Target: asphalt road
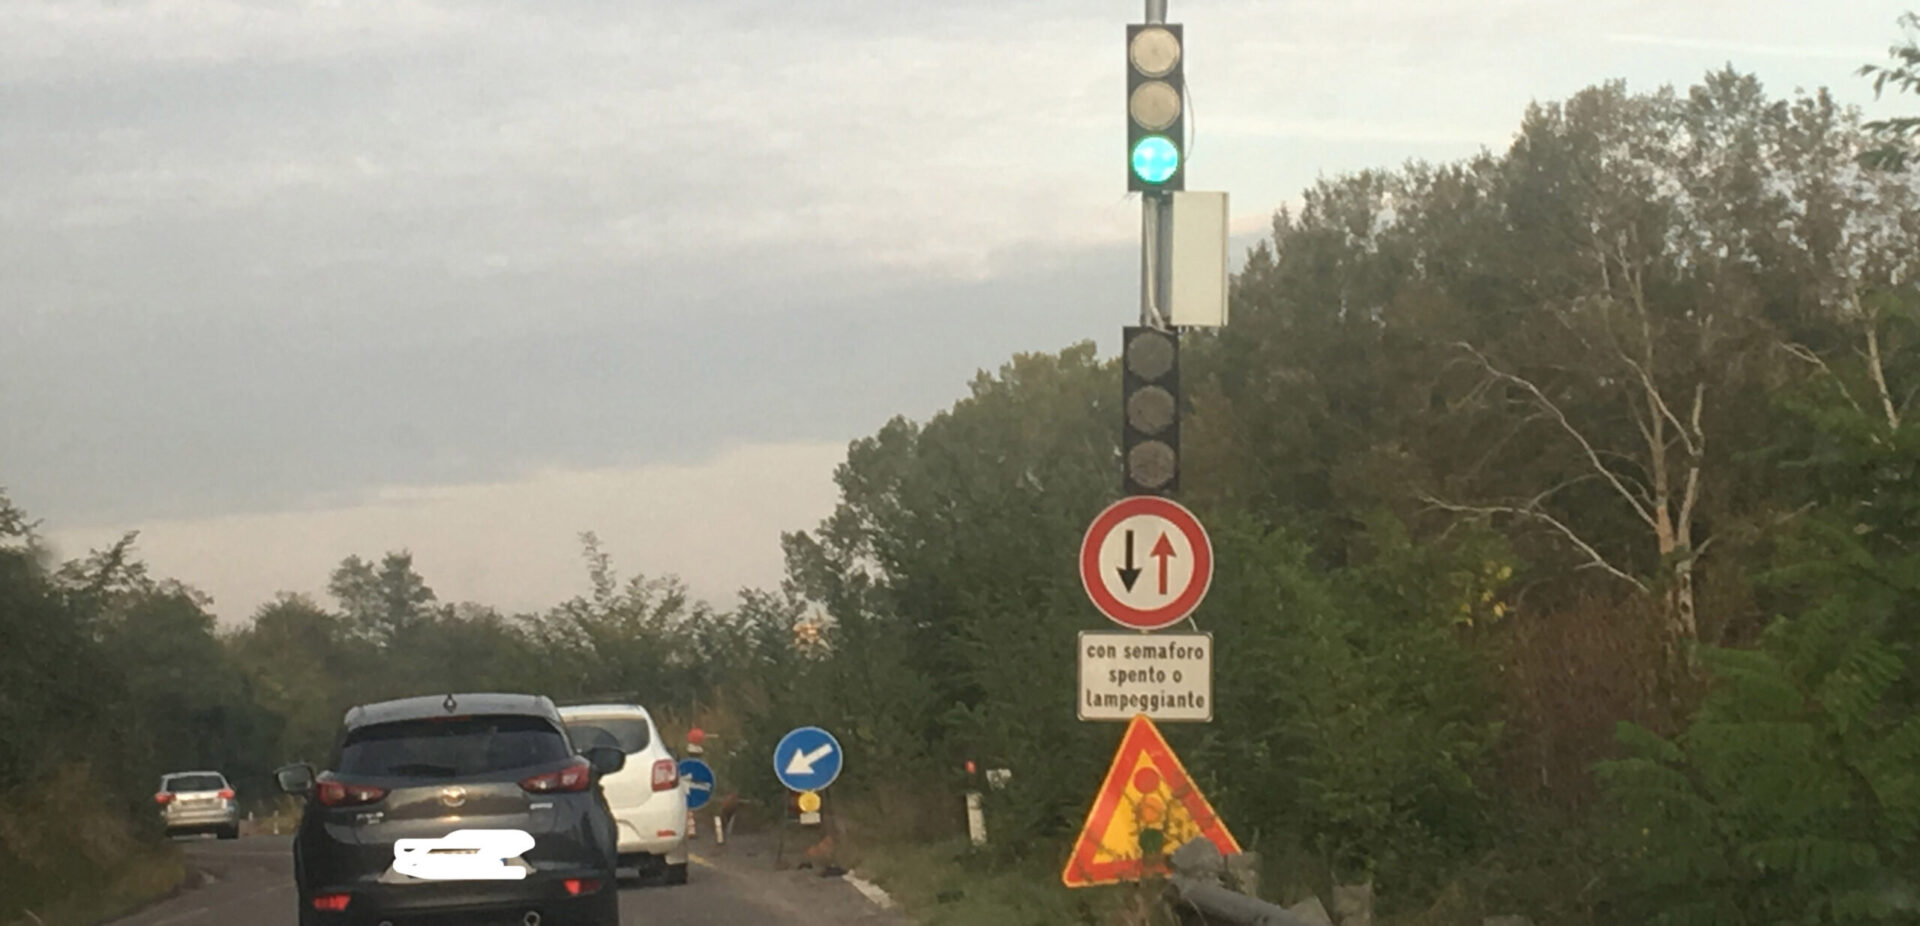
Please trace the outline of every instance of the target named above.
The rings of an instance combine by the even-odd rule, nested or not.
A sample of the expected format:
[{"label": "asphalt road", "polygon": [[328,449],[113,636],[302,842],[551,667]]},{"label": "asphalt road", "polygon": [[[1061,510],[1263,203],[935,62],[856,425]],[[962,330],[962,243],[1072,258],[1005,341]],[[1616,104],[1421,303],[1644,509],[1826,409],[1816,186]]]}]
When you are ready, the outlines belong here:
[{"label": "asphalt road", "polygon": [[[896,913],[882,910],[845,879],[821,877],[811,870],[776,870],[770,837],[734,837],[723,847],[697,843],[688,885],[621,884],[622,926],[732,926],[736,924],[768,924],[772,926],[835,926],[842,924],[904,926],[908,922]],[[111,926],[297,926],[289,837],[260,835],[229,841],[189,838],[181,843],[199,876],[197,885]]]}]

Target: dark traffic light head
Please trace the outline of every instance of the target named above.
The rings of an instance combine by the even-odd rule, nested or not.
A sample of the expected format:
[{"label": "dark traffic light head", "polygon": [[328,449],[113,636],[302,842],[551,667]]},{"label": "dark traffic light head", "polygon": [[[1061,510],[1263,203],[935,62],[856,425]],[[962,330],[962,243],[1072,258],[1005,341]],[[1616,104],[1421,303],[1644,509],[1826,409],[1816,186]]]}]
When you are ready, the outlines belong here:
[{"label": "dark traffic light head", "polygon": [[1123,398],[1123,490],[1126,495],[1169,495],[1177,490],[1179,473],[1179,383],[1178,332],[1138,326],[1123,329],[1122,374]]}]

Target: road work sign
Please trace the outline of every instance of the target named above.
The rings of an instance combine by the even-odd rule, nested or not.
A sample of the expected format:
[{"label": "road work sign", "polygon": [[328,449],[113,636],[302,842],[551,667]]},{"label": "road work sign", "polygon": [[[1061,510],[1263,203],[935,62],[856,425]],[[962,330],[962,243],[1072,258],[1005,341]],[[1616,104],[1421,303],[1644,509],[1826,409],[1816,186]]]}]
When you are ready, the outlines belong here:
[{"label": "road work sign", "polygon": [[1163,633],[1148,635],[1138,633],[1082,631],[1078,640],[1078,719],[1085,721],[1126,721],[1141,713],[1156,721],[1208,722],[1213,716],[1212,669],[1212,635],[1205,633]]},{"label": "road work sign", "polygon": [[1083,538],[1079,559],[1080,578],[1091,600],[1106,616],[1127,629],[1150,631],[1168,627],[1191,614],[1205,595],[1212,577],[1213,556],[1210,540],[1197,518],[1186,508],[1171,500],[1155,496],[1130,496],[1109,506],[1094,519]]},{"label": "road work sign", "polygon": [[1167,858],[1179,847],[1195,839],[1208,838],[1223,855],[1240,854],[1240,848],[1152,722],[1142,714],[1132,719],[1061,877],[1065,886],[1072,888],[1119,883],[1168,873]]}]

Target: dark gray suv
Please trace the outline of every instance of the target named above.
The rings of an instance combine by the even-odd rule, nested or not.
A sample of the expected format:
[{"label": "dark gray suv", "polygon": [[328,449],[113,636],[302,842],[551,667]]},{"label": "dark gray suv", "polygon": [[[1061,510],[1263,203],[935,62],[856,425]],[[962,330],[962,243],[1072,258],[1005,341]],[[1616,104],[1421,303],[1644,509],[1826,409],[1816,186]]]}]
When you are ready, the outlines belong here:
[{"label": "dark gray suv", "polygon": [[309,764],[287,766],[276,773],[282,790],[309,798],[294,839],[294,868],[301,926],[513,923],[517,926],[618,926],[616,867],[617,832],[597,779],[624,766],[622,751],[603,747],[574,754],[555,706],[545,697],[511,694],[456,694],[403,699],[356,707],[347,713],[330,769],[317,774]]}]

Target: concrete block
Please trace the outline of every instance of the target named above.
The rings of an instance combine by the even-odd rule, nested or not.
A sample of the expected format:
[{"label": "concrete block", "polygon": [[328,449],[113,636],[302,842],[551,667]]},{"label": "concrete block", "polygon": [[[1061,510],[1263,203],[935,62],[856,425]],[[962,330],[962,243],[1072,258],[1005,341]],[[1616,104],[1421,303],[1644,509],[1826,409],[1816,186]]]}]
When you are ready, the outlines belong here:
[{"label": "concrete block", "polygon": [[1307,899],[1287,908],[1289,913],[1299,918],[1312,926],[1335,926],[1334,922],[1317,896],[1310,895]]},{"label": "concrete block", "polygon": [[1340,926],[1372,926],[1373,898],[1373,886],[1370,881],[1361,884],[1337,885],[1332,890],[1332,912]]}]

